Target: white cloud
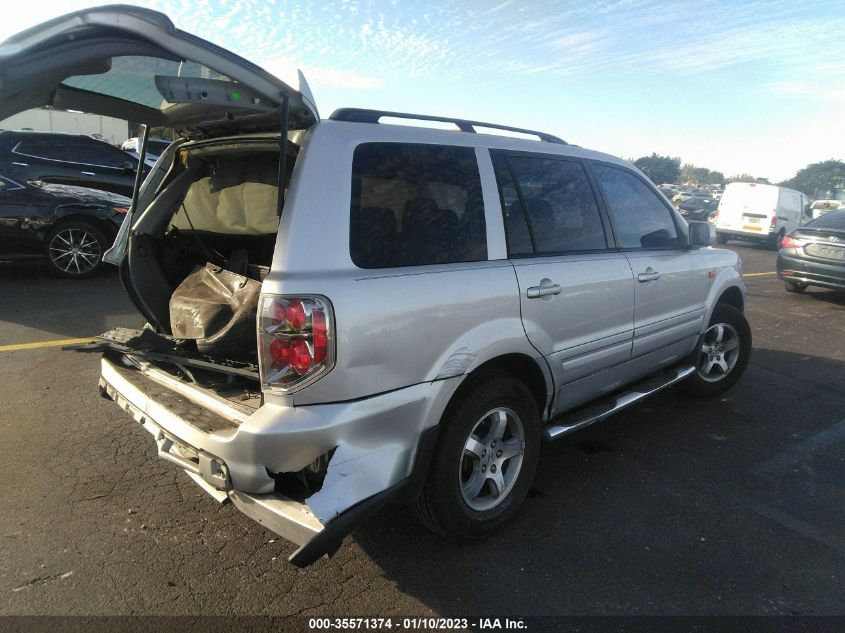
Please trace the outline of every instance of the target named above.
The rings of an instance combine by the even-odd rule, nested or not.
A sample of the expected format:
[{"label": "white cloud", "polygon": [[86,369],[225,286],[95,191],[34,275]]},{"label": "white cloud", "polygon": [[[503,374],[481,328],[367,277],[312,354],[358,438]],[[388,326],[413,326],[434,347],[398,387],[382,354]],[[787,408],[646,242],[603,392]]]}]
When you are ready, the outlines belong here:
[{"label": "white cloud", "polygon": [[384,85],[381,78],[335,67],[319,66],[301,63],[284,57],[266,59],[261,66],[290,85],[296,87],[298,83],[297,70],[301,70],[313,91],[320,88],[336,88],[354,90],[378,90]]}]

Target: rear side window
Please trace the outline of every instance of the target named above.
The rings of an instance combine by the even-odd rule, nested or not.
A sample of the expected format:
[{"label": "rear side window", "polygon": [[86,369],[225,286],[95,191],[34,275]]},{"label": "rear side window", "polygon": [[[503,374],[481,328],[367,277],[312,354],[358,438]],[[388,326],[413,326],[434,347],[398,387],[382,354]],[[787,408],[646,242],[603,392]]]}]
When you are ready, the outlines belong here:
[{"label": "rear side window", "polygon": [[670,211],[661,198],[636,176],[625,169],[593,163],[593,171],[604,195],[605,201],[613,218],[617,241],[622,248],[669,248],[677,242],[678,234]]},{"label": "rear side window", "polygon": [[361,268],[380,268],[486,260],[486,231],[479,173],[474,148],[417,144],[391,143],[366,143],[358,146],[353,155],[350,236],[350,252],[353,262]]},{"label": "rear side window", "polygon": [[32,137],[24,137],[14,148],[13,152],[29,156],[55,160],[68,161],[68,154],[63,137],[37,136]]},{"label": "rear side window", "polygon": [[123,151],[92,139],[76,138],[69,141],[71,155],[74,162],[91,165],[119,168],[128,163],[133,166],[137,165],[137,160]]},{"label": "rear side window", "polygon": [[506,160],[522,194],[522,202],[526,209],[537,254],[544,254],[607,249],[607,243],[599,210],[583,165],[576,161],[517,156],[511,156]]}]

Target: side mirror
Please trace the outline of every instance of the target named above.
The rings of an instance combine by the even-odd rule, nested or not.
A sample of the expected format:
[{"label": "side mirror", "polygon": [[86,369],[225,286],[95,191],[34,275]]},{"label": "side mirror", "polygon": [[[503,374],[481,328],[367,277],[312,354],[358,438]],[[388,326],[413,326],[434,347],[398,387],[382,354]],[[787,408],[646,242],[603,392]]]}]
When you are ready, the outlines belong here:
[{"label": "side mirror", "polygon": [[714,242],[716,238],[716,231],[714,226],[708,222],[689,222],[689,242],[691,246],[708,246]]}]

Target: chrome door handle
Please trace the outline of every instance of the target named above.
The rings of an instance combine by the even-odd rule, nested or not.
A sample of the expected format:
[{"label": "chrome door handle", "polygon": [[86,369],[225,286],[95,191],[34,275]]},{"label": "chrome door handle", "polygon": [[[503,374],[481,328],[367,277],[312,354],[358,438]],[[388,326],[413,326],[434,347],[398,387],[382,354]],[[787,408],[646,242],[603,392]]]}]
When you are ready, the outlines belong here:
[{"label": "chrome door handle", "polygon": [[561,290],[561,286],[558,284],[545,284],[541,282],[541,285],[527,288],[526,292],[527,298],[531,299],[560,294]]},{"label": "chrome door handle", "polygon": [[655,271],[650,267],[644,272],[638,274],[637,278],[638,282],[644,283],[647,282],[657,280],[660,278],[659,272]]},{"label": "chrome door handle", "polygon": [[92,176],[97,175],[93,172],[85,171],[81,171],[80,174],[83,175]]}]

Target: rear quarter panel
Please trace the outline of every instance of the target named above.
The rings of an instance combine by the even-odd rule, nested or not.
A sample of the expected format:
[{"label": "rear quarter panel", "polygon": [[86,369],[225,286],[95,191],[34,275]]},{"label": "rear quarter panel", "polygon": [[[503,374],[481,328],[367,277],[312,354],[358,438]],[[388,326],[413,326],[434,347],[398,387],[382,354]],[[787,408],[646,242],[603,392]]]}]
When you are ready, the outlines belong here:
[{"label": "rear quarter panel", "polygon": [[482,185],[488,222],[497,230],[488,231],[489,261],[370,270],[355,267],[349,253],[349,235],[352,155],[357,144],[373,141],[422,142],[472,146],[465,138],[475,135],[449,135],[455,142],[432,140],[427,130],[393,126],[326,122],[317,125],[307,138],[295,167],[281,222],[271,272],[264,282],[263,292],[288,295],[319,294],[329,298],[335,314],[336,362],[334,369],[312,385],[291,395],[293,404],[303,405],[356,399],[425,382],[465,374],[491,358],[504,353],[518,353],[540,358],[525,336],[520,314],[519,291],[513,266],[504,257],[504,236],[498,197],[488,160],[481,163]]}]

